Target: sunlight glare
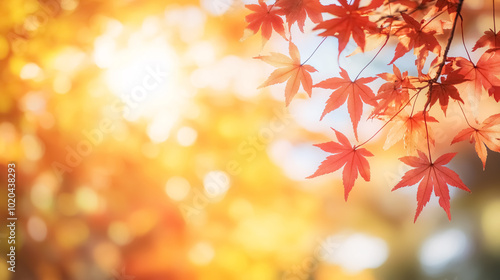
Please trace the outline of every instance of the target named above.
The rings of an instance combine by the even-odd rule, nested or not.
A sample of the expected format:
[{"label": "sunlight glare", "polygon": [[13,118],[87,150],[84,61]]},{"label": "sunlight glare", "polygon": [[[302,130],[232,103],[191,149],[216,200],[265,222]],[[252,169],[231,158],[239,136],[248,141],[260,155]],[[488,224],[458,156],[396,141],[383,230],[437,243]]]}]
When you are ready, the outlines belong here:
[{"label": "sunlight glare", "polygon": [[190,98],[195,94],[183,83],[179,63],[179,56],[169,41],[168,29],[164,28],[163,24],[159,17],[150,16],[144,20],[139,30],[132,30],[115,20],[110,20],[106,33],[96,39],[94,57],[96,65],[105,69],[103,76],[105,82],[110,91],[117,96],[124,105],[125,109],[121,113],[126,120],[134,122],[144,119],[148,120],[147,134],[154,143],[159,143],[168,139],[170,135],[170,130],[179,122],[190,103]]},{"label": "sunlight glare", "polygon": [[[340,236],[340,239],[336,236],[331,236],[324,241],[322,245],[323,248],[332,248],[332,250],[325,255],[324,260],[327,262],[340,265],[346,272],[354,274],[368,268],[376,268],[382,265],[388,258],[389,252],[387,244],[383,239],[360,233],[356,233],[345,237]],[[330,240],[341,240],[333,247]]]},{"label": "sunlight glare", "polygon": [[462,230],[456,229],[450,229],[434,235],[427,239],[422,246],[420,254],[420,261],[425,271],[429,274],[435,274],[440,272],[444,269],[451,263],[459,260],[466,256],[470,245],[467,236]]}]

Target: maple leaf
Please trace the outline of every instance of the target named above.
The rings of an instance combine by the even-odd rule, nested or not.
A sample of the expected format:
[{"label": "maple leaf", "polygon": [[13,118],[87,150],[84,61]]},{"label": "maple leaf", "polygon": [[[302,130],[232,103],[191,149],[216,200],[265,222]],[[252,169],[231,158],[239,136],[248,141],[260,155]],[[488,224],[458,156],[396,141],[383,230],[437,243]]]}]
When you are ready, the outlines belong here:
[{"label": "maple leaf", "polygon": [[414,49],[414,53],[417,57],[416,62],[418,72],[420,76],[429,52],[432,52],[439,55],[441,51],[441,46],[434,35],[438,32],[433,28],[426,24],[422,24],[418,22],[413,18],[405,13],[401,13],[402,17],[406,24],[394,33],[398,36],[399,42],[395,50],[395,56],[389,64],[391,64],[399,58],[401,57],[412,49]]},{"label": "maple leaf", "polygon": [[273,7],[268,7],[266,3],[263,0],[259,0],[259,4],[252,4],[244,6],[253,12],[245,17],[245,20],[249,23],[247,29],[251,30],[255,34],[261,29],[262,36],[267,40],[269,40],[272,34],[273,29],[284,38],[286,39],[283,20],[280,16],[280,11],[277,9],[273,9]]},{"label": "maple leaf", "polygon": [[429,2],[433,0],[424,0],[420,1],[410,0],[399,0],[392,2],[391,0],[390,5],[391,6],[386,7],[389,9],[387,9],[390,14],[394,14],[397,11],[399,14],[399,11],[405,12],[406,11],[410,11],[413,13],[411,13],[414,18],[421,18],[428,14],[429,8],[430,10],[433,5],[431,4],[430,6]]},{"label": "maple leaf", "polygon": [[408,75],[408,70],[403,73],[393,64],[393,74],[387,73],[383,73],[376,75],[389,82],[383,84],[379,89],[376,99],[381,100],[377,107],[376,106],[371,116],[379,115],[383,110],[384,112],[392,108],[398,109],[409,100],[409,94],[408,89],[413,89],[415,88],[410,81]]},{"label": "maple leaf", "polygon": [[448,216],[449,220],[451,220],[450,208],[450,199],[448,185],[456,187],[469,192],[471,192],[454,171],[444,166],[449,163],[456,153],[448,153],[441,156],[433,162],[428,159],[427,155],[426,155],[418,149],[418,157],[412,156],[408,156],[400,158],[402,162],[414,168],[406,172],[399,183],[391,190],[393,191],[402,187],[411,186],[419,183],[417,194],[417,208],[414,220],[415,223],[423,208],[429,201],[433,191],[438,198],[439,196],[439,204],[444,209]]},{"label": "maple leaf", "polygon": [[489,30],[484,32],[484,35],[479,38],[479,39],[474,46],[472,50],[472,51],[476,51],[478,48],[487,47],[490,49],[500,47],[500,31],[496,33],[492,30],[491,29]]},{"label": "maple leaf", "polygon": [[483,164],[483,169],[484,171],[487,157],[487,151],[486,146],[491,150],[496,152],[500,152],[500,114],[496,114],[489,117],[480,124],[480,128],[476,128],[470,127],[463,130],[458,133],[454,138],[451,143],[452,144],[469,139],[471,143],[475,143],[475,149],[478,156],[481,160]]},{"label": "maple leaf", "polygon": [[483,88],[492,96],[494,96],[497,102],[500,100],[500,79],[497,77],[500,73],[500,50],[494,50],[496,51],[485,52],[480,58],[476,64],[463,57],[458,57],[451,59],[453,62],[451,67],[453,71],[449,70],[450,66],[445,68],[449,74],[450,77],[454,77],[457,81],[461,78],[466,86],[471,85],[474,87],[474,93],[478,99],[481,97]]},{"label": "maple leaf", "polygon": [[351,118],[356,139],[358,139],[357,128],[359,122],[363,111],[363,102],[373,106],[377,106],[376,98],[371,88],[364,84],[374,81],[378,77],[372,77],[360,78],[353,81],[352,82],[347,72],[342,67],[340,74],[341,78],[337,77],[327,79],[313,86],[317,87],[334,90],[327,101],[326,106],[322,114],[321,119],[328,113],[333,111],[343,105],[347,101],[348,111]]},{"label": "maple leaf", "polygon": [[459,93],[457,89],[454,85],[463,82],[463,76],[451,76],[446,78],[442,76],[441,78],[441,82],[434,82],[430,91],[430,106],[434,105],[438,100],[441,107],[445,115],[449,101],[449,97],[459,101],[464,102],[461,98]]},{"label": "maple leaf", "polygon": [[321,22],[323,19],[322,14],[323,6],[319,0],[280,0],[276,2],[276,6],[281,7],[282,13],[286,16],[286,20],[290,29],[296,21],[301,32],[305,32],[303,28],[305,23],[306,15],[315,23]]},{"label": "maple leaf", "polygon": [[[431,9],[429,13],[429,17],[434,17],[437,13],[446,9],[451,18],[453,19],[456,14],[457,9],[459,1],[460,0],[437,0],[435,4]],[[427,1],[425,2],[429,2],[431,1]]]},{"label": "maple leaf", "polygon": [[[413,153],[417,149],[427,143],[426,138],[427,133],[425,126],[425,120],[428,122],[439,122],[435,118],[427,114],[425,119],[422,111],[421,111],[411,116],[406,111],[402,111],[393,120],[393,125],[390,129],[383,147],[385,151],[401,140],[403,140],[405,149],[408,149],[409,153]],[[432,130],[428,126],[429,140],[433,146],[435,142],[432,136]]]},{"label": "maple leaf", "polygon": [[496,87],[492,88],[488,91],[490,95],[490,96],[495,97],[493,98],[497,101],[495,102],[500,102],[500,89],[499,87]]},{"label": "maple leaf", "polygon": [[279,68],[273,71],[270,76],[259,88],[262,88],[271,85],[287,81],[285,92],[285,100],[287,107],[292,99],[297,93],[301,84],[310,97],[312,93],[312,85],[313,85],[311,76],[309,72],[313,72],[317,71],[315,68],[309,65],[301,64],[299,51],[295,44],[291,42],[289,44],[289,50],[290,58],[282,54],[273,52],[270,56],[260,56],[255,58],[260,59],[269,64]]},{"label": "maple leaf", "polygon": [[325,6],[324,11],[335,16],[335,18],[321,22],[313,30],[324,29],[326,30],[319,34],[321,36],[333,36],[337,38],[339,42],[339,55],[345,48],[351,36],[363,52],[364,51],[365,43],[365,31],[372,33],[377,33],[378,25],[371,21],[368,16],[369,12],[381,5],[383,0],[373,0],[370,5],[363,7],[359,7],[360,0],[355,0],[349,5],[346,0],[339,0],[340,6],[334,4]]},{"label": "maple leaf", "polygon": [[339,142],[334,142],[332,141],[315,145],[324,151],[334,154],[329,156],[321,163],[316,172],[307,178],[312,178],[333,172],[343,167],[344,167],[342,177],[344,188],[344,197],[347,202],[349,194],[353,187],[359,173],[365,181],[370,181],[370,167],[366,158],[374,155],[366,149],[352,146],[346,136],[337,130],[333,129]]}]

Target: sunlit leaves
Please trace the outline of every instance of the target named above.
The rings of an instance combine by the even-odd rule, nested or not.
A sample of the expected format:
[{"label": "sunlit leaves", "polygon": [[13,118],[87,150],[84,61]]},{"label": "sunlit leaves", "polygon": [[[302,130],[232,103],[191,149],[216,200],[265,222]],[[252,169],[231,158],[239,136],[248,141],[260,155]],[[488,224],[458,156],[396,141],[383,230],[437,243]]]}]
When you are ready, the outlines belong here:
[{"label": "sunlit leaves", "polygon": [[390,129],[383,148],[387,149],[403,139],[405,149],[410,153],[412,153],[420,148],[424,148],[428,139],[433,146],[435,141],[434,139],[431,128],[426,126],[427,121],[427,126],[431,122],[439,122],[434,117],[427,115],[425,119],[422,111],[411,115],[404,110],[396,116],[390,125]]},{"label": "sunlit leaves", "polygon": [[404,18],[405,25],[397,30],[395,34],[399,37],[399,42],[396,48],[394,57],[390,63],[392,63],[405,54],[413,49],[414,53],[417,57],[416,62],[418,72],[421,74],[429,52],[432,52],[439,55],[441,51],[441,47],[438,41],[434,35],[438,32],[433,28],[424,23],[425,24],[420,23],[409,15],[403,13],[400,15]]},{"label": "sunlit leaves", "polygon": [[371,21],[368,16],[371,11],[383,2],[379,0],[375,0],[368,6],[359,8],[360,0],[354,0],[351,5],[345,0],[340,0],[340,6],[333,4],[325,7],[325,12],[326,12],[334,16],[334,18],[320,23],[314,29],[325,30],[318,35],[323,36],[333,36],[337,38],[339,43],[339,55],[345,48],[351,36],[359,47],[364,51],[365,43],[365,32],[372,33],[377,33],[377,24]]},{"label": "sunlit leaves", "polygon": [[481,98],[483,89],[487,91],[489,95],[494,97],[497,102],[500,101],[500,79],[498,78],[500,71],[500,50],[486,51],[480,58],[476,64],[465,58],[459,57],[452,59],[453,64],[449,67],[453,69],[448,76],[452,77],[458,83],[463,83],[472,85],[475,96],[478,100]]},{"label": "sunlit leaves", "polygon": [[301,64],[300,55],[298,49],[294,44],[290,42],[289,47],[290,58],[280,53],[273,53],[269,56],[260,56],[255,58],[260,59],[269,64],[279,68],[272,72],[270,76],[259,88],[260,88],[279,83],[287,82],[285,91],[286,105],[290,103],[292,99],[297,93],[301,84],[310,97],[312,93],[312,86],[313,84],[311,76],[309,72],[313,72],[317,71],[315,68],[309,65]]},{"label": "sunlit leaves", "polygon": [[492,30],[491,29],[489,30],[484,32],[484,35],[477,41],[472,50],[473,51],[475,51],[480,48],[487,47],[491,49],[492,48],[496,48],[500,47],[500,31],[496,33]]},{"label": "sunlit leaves", "polygon": [[252,13],[246,16],[245,18],[248,23],[247,28],[253,32],[253,33],[257,33],[260,29],[262,33],[262,37],[267,40],[269,40],[272,34],[272,31],[275,30],[279,34],[285,38],[284,24],[283,20],[280,16],[280,11],[272,6],[268,6],[263,0],[259,0],[259,5],[255,4],[247,5],[246,6]]},{"label": "sunlit leaves", "polygon": [[281,8],[281,11],[285,16],[290,29],[295,22],[303,33],[304,31],[304,26],[307,15],[314,23],[322,22],[323,19],[322,14],[324,8],[319,0],[280,0],[275,3],[276,6]]},{"label": "sunlit leaves", "polygon": [[[372,106],[368,119],[384,121],[370,138],[358,145],[351,145],[339,131],[335,132],[339,142],[330,142],[318,145],[322,150],[335,154],[328,157],[311,177],[327,174],[345,166],[343,179],[347,197],[359,172],[365,180],[370,178],[365,164],[358,165],[345,161],[346,154],[353,158],[363,155],[357,162],[362,163],[366,155],[359,149],[384,130],[388,133],[383,148],[387,149],[402,140],[405,151],[409,156],[400,160],[416,168],[404,176],[397,188],[420,182],[417,198],[418,206],[416,218],[434,191],[440,198],[440,203],[449,215],[449,203],[448,184],[468,190],[453,171],[443,166],[450,161],[454,154],[446,154],[432,162],[431,156],[437,148],[442,148],[436,142],[444,142],[432,133],[440,131],[440,136],[452,137],[444,132],[447,128],[445,120],[450,107],[462,114],[460,119],[468,123],[465,117],[467,113],[477,114],[479,101],[486,94],[493,98],[488,100],[500,101],[500,45],[499,33],[489,30],[477,40],[472,51],[483,48],[484,52],[476,63],[468,51],[468,44],[464,38],[460,51],[455,48],[457,34],[463,33],[462,0],[414,1],[391,1],[375,0],[362,2],[358,0],[340,0],[334,3],[325,3],[314,0],[278,0],[268,4],[269,10],[278,9],[276,16],[285,20],[289,27],[287,37],[292,47],[295,31],[291,27],[297,23],[298,31],[306,34],[305,23],[308,17],[314,24],[313,33],[325,38],[316,49],[333,37],[338,45],[338,52],[332,53],[339,64],[339,77],[332,73],[318,73],[327,78],[313,86],[311,73],[316,72],[312,65],[302,65],[298,52],[290,50],[290,57],[276,53],[259,58],[278,68],[270,76],[261,87],[286,81],[285,95],[287,106],[296,94],[301,84],[310,97],[314,88],[329,89],[331,92],[322,110],[320,121],[328,114],[346,104],[355,139],[359,140],[358,127],[368,106]],[[475,144],[477,152],[485,167],[487,146],[494,151],[499,151],[497,115],[493,115],[477,126],[470,125],[456,136],[452,143],[468,139]],[[364,71],[379,70],[376,65],[392,64],[392,71],[362,75]],[[416,58],[414,63],[403,62],[399,59],[412,52]],[[349,64],[355,54],[362,62],[364,51],[366,60],[360,65]],[[354,51],[344,60],[340,59],[341,52],[352,47]],[[467,54],[467,58],[457,56],[457,52]],[[276,32],[281,33],[282,24],[278,24]],[[399,67],[393,65],[397,60]]]},{"label": "sunlit leaves", "polygon": [[329,78],[315,85],[317,87],[334,90],[327,101],[326,106],[321,116],[322,119],[326,114],[335,110],[345,103],[347,100],[347,105],[356,138],[358,137],[357,132],[357,128],[363,112],[363,103],[370,104],[368,105],[376,106],[375,96],[371,88],[366,85],[366,83],[370,83],[376,79],[376,77],[359,78],[352,81],[346,71],[341,68],[340,77]]},{"label": "sunlit leaves", "polygon": [[500,114],[496,114],[489,117],[485,120],[478,126],[480,128],[471,127],[461,130],[452,140],[451,144],[462,141],[469,140],[470,142],[475,144],[475,149],[478,156],[481,160],[483,165],[483,170],[486,167],[487,151],[486,147],[495,152],[500,152]]},{"label": "sunlit leaves", "polygon": [[344,197],[347,202],[350,191],[351,191],[358,176],[359,173],[365,181],[370,181],[370,167],[366,157],[370,157],[374,155],[366,149],[352,146],[348,139],[341,133],[335,130],[334,129],[338,142],[333,142],[333,141],[315,145],[324,151],[334,154],[329,156],[323,161],[314,174],[307,178],[312,178],[333,172],[343,167],[344,167],[342,177],[344,188]]},{"label": "sunlit leaves", "polygon": [[414,185],[418,183],[417,198],[417,208],[414,221],[416,221],[424,206],[429,202],[432,192],[439,198],[439,204],[445,211],[449,219],[451,219],[450,208],[450,203],[449,186],[457,187],[470,193],[470,191],[454,171],[444,166],[449,163],[456,154],[452,153],[444,154],[434,161],[429,160],[428,156],[418,150],[418,157],[410,156],[399,158],[402,162],[414,168],[405,173],[401,180],[393,189],[393,191],[403,187]]},{"label": "sunlit leaves", "polygon": [[463,79],[457,77],[447,78],[442,77],[440,82],[436,82],[432,83],[429,95],[430,101],[431,106],[435,104],[439,99],[439,103],[443,112],[446,114],[447,109],[450,98],[458,101],[463,102],[457,89],[455,85],[463,81]]}]

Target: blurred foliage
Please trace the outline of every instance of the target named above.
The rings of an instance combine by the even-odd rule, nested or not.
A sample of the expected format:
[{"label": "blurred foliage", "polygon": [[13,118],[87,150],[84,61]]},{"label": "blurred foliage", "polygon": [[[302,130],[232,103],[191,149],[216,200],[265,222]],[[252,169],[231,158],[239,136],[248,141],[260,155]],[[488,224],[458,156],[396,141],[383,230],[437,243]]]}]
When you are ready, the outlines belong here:
[{"label": "blurred foliage", "polygon": [[[418,224],[413,224],[414,193],[391,194],[392,180],[400,175],[395,159],[382,156],[372,161],[375,178],[371,183],[359,184],[348,204],[344,202],[339,178],[334,176],[308,181],[295,179],[293,173],[301,174],[300,163],[311,163],[311,171],[323,154],[305,154],[301,147],[329,139],[331,134],[307,130],[273,93],[255,90],[270,69],[250,59],[262,50],[261,42],[256,36],[240,42],[245,27],[242,3],[227,6],[232,1],[135,1],[19,0],[1,2],[0,71],[2,90],[0,97],[0,165],[3,179],[9,162],[17,163],[17,272],[9,273],[5,261],[0,262],[0,279],[128,279],[127,275],[142,279],[241,279],[245,280],[290,279],[466,279],[488,279],[499,274],[500,249],[498,216],[500,212],[497,169],[500,164],[498,155],[489,156],[489,168],[483,174],[472,150],[456,166],[468,175],[472,195],[455,197],[452,202],[453,220],[449,223],[436,207],[427,209]],[[382,258],[383,266],[349,272],[336,258],[327,260],[316,257],[315,251],[331,236],[346,236],[358,232],[378,238],[389,252],[386,259],[370,247],[361,247],[340,258],[360,264],[363,258]],[[457,229],[466,234],[465,249],[433,275],[423,268],[418,255],[426,238],[449,228]],[[157,62],[170,69],[166,81],[135,108],[123,100],[145,76],[145,65],[153,66]],[[102,131],[103,121],[111,127],[109,133]],[[290,172],[283,164],[298,163]],[[7,243],[1,242],[2,253],[7,251]],[[8,196],[3,187],[0,191],[2,199]],[[211,183],[217,193],[211,197]]]}]

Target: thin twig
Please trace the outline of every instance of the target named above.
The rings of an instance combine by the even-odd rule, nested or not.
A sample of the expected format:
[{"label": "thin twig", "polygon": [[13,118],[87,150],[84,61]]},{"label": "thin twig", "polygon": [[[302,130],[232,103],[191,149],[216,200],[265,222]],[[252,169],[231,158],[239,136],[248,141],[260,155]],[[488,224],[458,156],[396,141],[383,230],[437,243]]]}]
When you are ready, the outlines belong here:
[{"label": "thin twig", "polygon": [[[492,6],[493,12],[492,10],[493,14],[493,24],[495,36],[496,36],[496,25],[495,10],[495,0],[492,0],[492,2],[493,8]],[[495,42],[495,47],[497,47],[496,44],[496,39]]]},{"label": "thin twig", "polygon": [[459,101],[456,101],[458,104],[464,117],[466,122],[469,127],[475,130],[478,130],[470,124],[464,111]]},{"label": "thin twig", "polygon": [[424,121],[426,132],[426,136],[428,152],[429,159],[432,164],[432,161],[429,136],[429,134],[426,113],[432,99],[432,90],[433,84],[437,81],[440,76],[444,66],[446,62],[447,56],[451,46],[454,36],[454,34],[458,20],[464,0],[459,0],[457,7],[456,14],[450,36],[447,43],[443,56],[442,60],[436,73],[435,77],[429,81],[429,93],[428,98],[424,106],[423,112],[424,116]]},{"label": "thin twig", "polygon": [[391,23],[391,26],[389,28],[389,34],[388,32],[387,37],[384,43],[381,47],[377,52],[373,58],[363,67],[356,77],[355,80],[359,79],[358,78],[361,74],[375,59],[380,53],[382,50],[387,44],[390,37],[390,30],[392,25],[392,21]]},{"label": "thin twig", "polygon": [[[411,118],[413,115],[413,114],[415,107],[416,104],[418,99],[418,94],[413,104],[410,116]],[[423,88],[418,92],[419,94],[420,92]]]},{"label": "thin twig", "polygon": [[328,37],[324,37],[324,38],[319,44],[309,57],[302,63],[301,62],[301,66],[305,64],[305,62],[306,64],[308,60],[312,58],[312,57],[323,43],[326,39]]},{"label": "thin twig", "polygon": [[467,55],[469,59],[469,62],[470,60],[472,64],[473,63],[467,48],[465,42],[464,35],[463,18],[461,14],[459,14],[461,20],[462,42]]},{"label": "thin twig", "polygon": [[447,55],[450,49],[452,41],[453,41],[454,34],[458,20],[458,15],[460,15],[460,13],[464,0],[459,0],[459,1],[456,12],[457,14],[454,20],[454,21],[450,36],[447,43],[443,56],[442,62],[440,64],[437,73],[436,71],[436,76],[429,82],[436,82],[440,75],[445,64],[447,57]]}]

